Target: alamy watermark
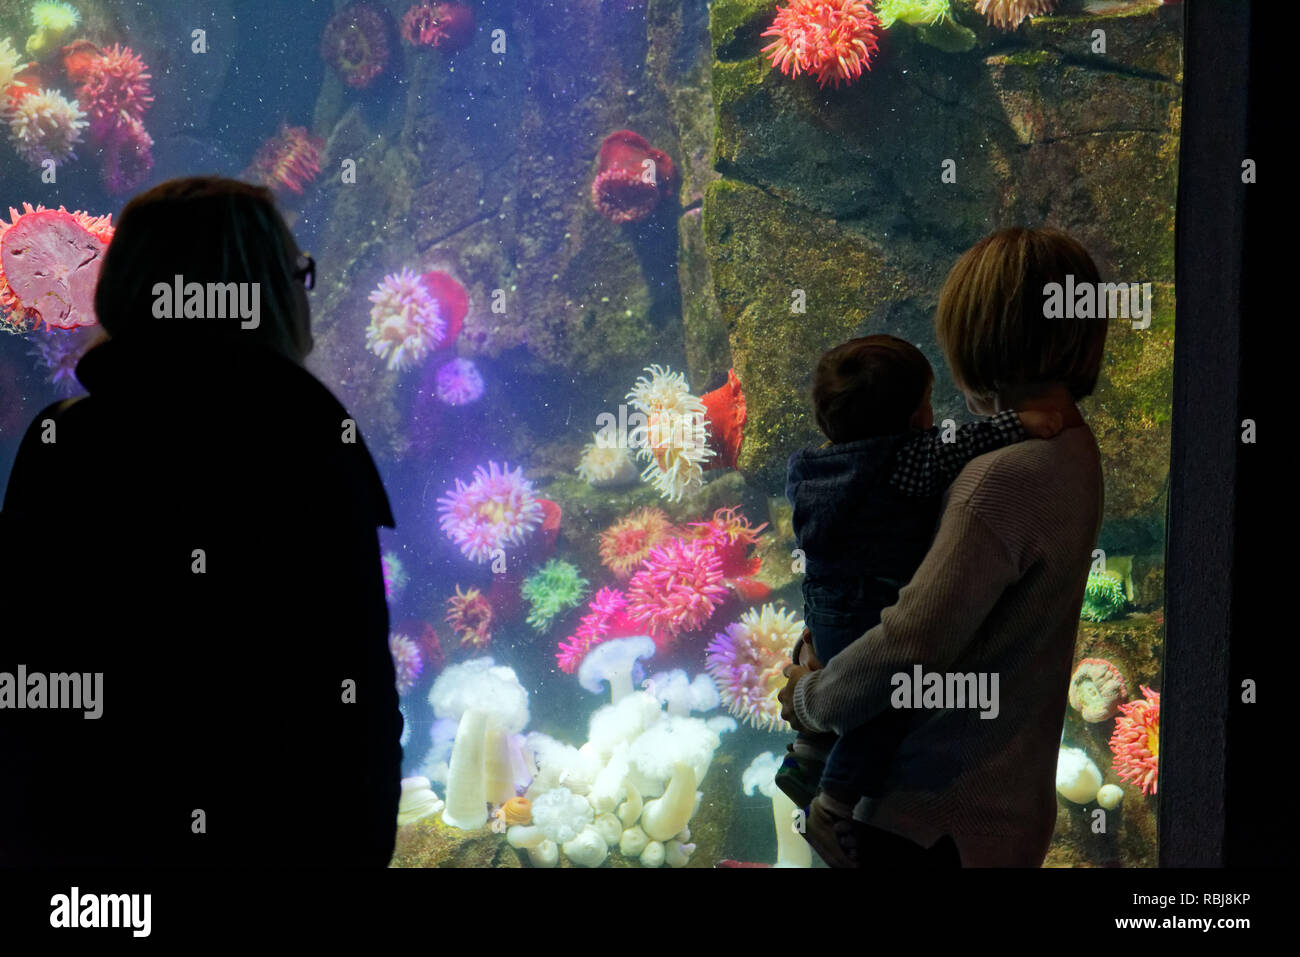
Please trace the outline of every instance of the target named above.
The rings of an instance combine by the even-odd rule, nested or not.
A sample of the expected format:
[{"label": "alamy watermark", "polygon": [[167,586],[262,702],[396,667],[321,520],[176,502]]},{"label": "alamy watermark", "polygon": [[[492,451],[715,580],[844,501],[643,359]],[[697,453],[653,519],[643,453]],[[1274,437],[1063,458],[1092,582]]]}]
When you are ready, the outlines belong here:
[{"label": "alamy watermark", "polygon": [[675,413],[664,411],[649,415],[620,403],[617,415],[610,412],[600,413],[596,420],[595,446],[602,449],[626,448],[631,449],[689,449],[699,445],[706,445],[708,417],[701,413]]},{"label": "alamy watermark", "polygon": [[152,289],[154,299],[152,314],[157,319],[241,319],[240,328],[247,330],[256,329],[260,324],[260,283],[232,282],[225,283],[211,282],[185,282],[182,275],[176,274],[171,282],[157,282]]},{"label": "alamy watermark", "polygon": [[920,664],[915,664],[911,674],[899,672],[891,676],[891,684],[894,689],[890,697],[891,706],[896,709],[923,709],[934,710],[979,709],[981,719],[995,719],[1000,712],[999,695],[999,675],[995,672],[946,673],[926,672]]},{"label": "alamy watermark", "polygon": [[104,673],[58,673],[28,672],[26,665],[19,664],[15,673],[0,671],[0,710],[82,710],[84,719],[94,720],[101,717],[103,708],[102,684]]},{"label": "alamy watermark", "polygon": [[1065,283],[1048,283],[1043,287],[1044,305],[1044,317],[1050,319],[1098,318],[1105,319],[1118,318],[1131,321],[1133,330],[1142,330],[1150,328],[1154,287],[1151,282],[1135,283],[1076,283],[1072,275],[1067,275]]}]

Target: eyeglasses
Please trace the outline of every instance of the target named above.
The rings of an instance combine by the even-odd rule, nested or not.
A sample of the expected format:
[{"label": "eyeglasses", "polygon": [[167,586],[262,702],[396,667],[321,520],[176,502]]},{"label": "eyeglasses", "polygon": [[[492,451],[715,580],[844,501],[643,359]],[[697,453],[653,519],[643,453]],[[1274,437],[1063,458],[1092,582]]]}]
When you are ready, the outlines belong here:
[{"label": "eyeglasses", "polygon": [[301,253],[298,258],[298,262],[293,271],[294,278],[303,282],[305,289],[310,290],[314,288],[315,276],[315,261],[309,253]]}]

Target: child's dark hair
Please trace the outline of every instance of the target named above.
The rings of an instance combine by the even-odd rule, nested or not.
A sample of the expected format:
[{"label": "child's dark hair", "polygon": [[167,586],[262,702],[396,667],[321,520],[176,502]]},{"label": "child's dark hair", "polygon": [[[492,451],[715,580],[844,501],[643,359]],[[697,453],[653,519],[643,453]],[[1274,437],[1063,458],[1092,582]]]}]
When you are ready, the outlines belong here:
[{"label": "child's dark hair", "polygon": [[812,395],[817,425],[834,444],[907,431],[910,418],[920,406],[933,377],[932,367],[919,349],[902,339],[884,334],[852,339],[823,353],[814,371]]}]

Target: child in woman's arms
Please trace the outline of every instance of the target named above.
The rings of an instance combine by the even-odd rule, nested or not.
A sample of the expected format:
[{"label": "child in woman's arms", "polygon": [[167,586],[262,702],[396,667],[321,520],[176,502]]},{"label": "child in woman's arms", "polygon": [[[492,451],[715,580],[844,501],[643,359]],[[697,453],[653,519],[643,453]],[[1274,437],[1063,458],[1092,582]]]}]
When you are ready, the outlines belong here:
[{"label": "child in woman's arms", "polygon": [[[792,655],[796,663],[817,669],[879,622],[881,611],[894,603],[928,551],[941,509],[943,492],[971,458],[1027,438],[1051,438],[1062,429],[1061,415],[1054,412],[1004,412],[945,434],[934,426],[930,398],[934,371],[919,349],[890,335],[874,335],[845,342],[823,354],[815,370],[812,394],[817,424],[829,441],[820,448],[796,452],[789,461],[786,495],[793,507],[793,529],[807,566],[803,587],[805,621],[811,633],[811,649],[802,638]],[[847,807],[846,818],[859,796],[876,796],[905,727],[907,712],[894,712],[845,734],[799,734],[776,776],[777,785],[800,807],[806,807],[818,791]]]}]

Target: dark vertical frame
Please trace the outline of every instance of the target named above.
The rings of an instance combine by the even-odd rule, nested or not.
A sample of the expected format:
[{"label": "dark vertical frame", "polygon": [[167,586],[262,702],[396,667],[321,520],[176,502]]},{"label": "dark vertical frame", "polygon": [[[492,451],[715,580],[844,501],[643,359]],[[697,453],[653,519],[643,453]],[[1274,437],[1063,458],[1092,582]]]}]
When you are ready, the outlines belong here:
[{"label": "dark vertical frame", "polygon": [[1166,573],[1166,644],[1162,695],[1159,801],[1159,856],[1162,867],[1222,866],[1225,862],[1228,720],[1232,686],[1229,665],[1235,537],[1235,504],[1240,427],[1241,296],[1246,188],[1241,181],[1241,163],[1247,156],[1247,121],[1251,4],[1232,0],[1193,0],[1186,4],[1186,62],[1176,235],[1176,312],[1172,439]]}]

